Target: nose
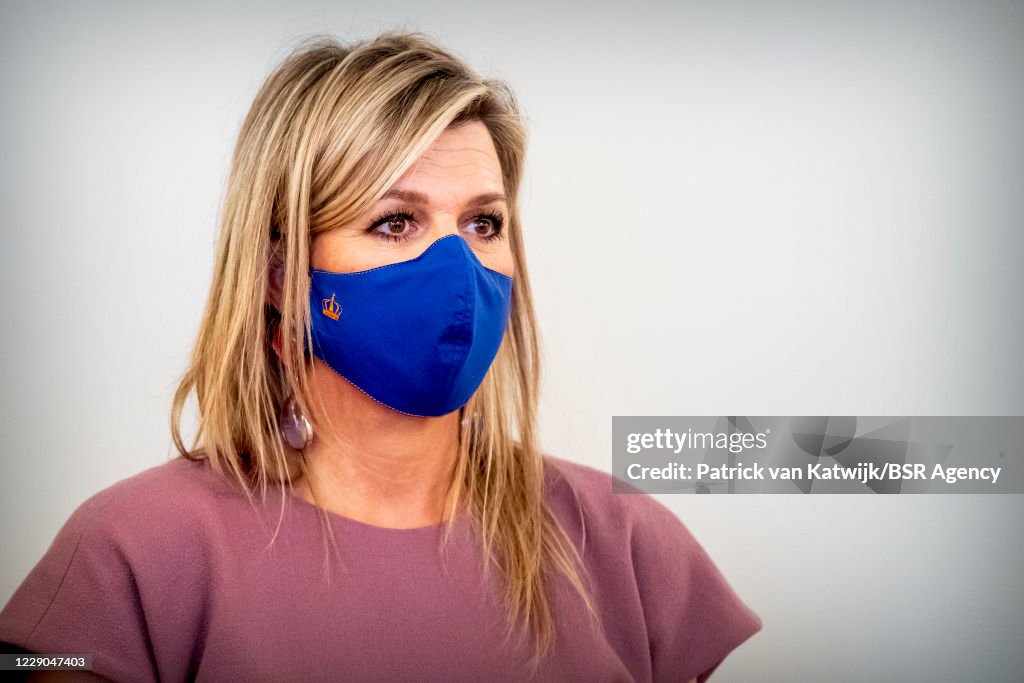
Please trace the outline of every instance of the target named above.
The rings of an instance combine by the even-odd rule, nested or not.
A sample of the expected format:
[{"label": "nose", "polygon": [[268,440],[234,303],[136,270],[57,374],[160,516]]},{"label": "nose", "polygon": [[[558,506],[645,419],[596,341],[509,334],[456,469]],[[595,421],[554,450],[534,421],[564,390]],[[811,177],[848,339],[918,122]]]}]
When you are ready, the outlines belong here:
[{"label": "nose", "polygon": [[457,235],[461,235],[458,225],[458,218],[453,214],[438,214],[431,218],[430,226],[430,230],[434,239],[453,234]]}]

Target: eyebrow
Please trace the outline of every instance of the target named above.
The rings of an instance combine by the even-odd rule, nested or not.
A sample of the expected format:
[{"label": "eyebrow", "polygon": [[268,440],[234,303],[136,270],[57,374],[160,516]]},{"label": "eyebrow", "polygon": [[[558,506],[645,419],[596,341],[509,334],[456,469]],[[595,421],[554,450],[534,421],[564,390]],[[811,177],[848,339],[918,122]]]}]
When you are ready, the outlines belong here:
[{"label": "eyebrow", "polygon": [[[430,200],[428,196],[420,192],[408,190],[390,189],[381,198],[382,200],[392,198],[414,203],[429,204]],[[471,205],[477,205],[500,201],[507,201],[504,193],[484,193],[471,198],[467,203]]]}]

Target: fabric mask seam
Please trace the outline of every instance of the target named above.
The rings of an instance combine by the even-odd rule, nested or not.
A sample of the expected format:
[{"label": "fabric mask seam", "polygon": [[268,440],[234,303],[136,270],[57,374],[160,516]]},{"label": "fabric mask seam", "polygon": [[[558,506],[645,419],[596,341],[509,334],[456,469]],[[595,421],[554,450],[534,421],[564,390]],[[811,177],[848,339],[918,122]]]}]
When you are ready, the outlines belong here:
[{"label": "fabric mask seam", "polygon": [[[444,384],[445,387],[450,387],[452,381],[456,375],[464,366],[465,360],[468,359],[468,353],[462,363],[457,362],[452,365]],[[469,294],[471,284],[475,284],[475,271],[472,263],[470,267],[466,272],[466,285],[463,296],[463,301],[465,301]],[[460,312],[460,318],[459,323],[464,326],[466,322],[466,315],[472,315],[472,306],[465,306]],[[471,328],[469,344],[467,344],[467,349],[472,347],[474,332]],[[458,354],[451,354],[455,356],[455,360],[458,361]]]}]

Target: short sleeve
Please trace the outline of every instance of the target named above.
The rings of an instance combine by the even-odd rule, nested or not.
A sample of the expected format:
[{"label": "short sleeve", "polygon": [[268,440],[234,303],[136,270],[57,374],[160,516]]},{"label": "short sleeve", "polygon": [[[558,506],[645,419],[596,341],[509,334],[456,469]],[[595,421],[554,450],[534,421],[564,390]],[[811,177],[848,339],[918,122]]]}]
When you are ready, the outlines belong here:
[{"label": "short sleeve", "polygon": [[653,680],[658,683],[665,681],[688,681],[694,678],[700,683],[707,681],[727,655],[762,628],[762,621],[737,595],[704,549],[674,513],[653,498],[641,494],[629,496],[638,507],[632,539],[633,561],[650,640]]},{"label": "short sleeve", "polygon": [[118,540],[117,527],[107,511],[117,491],[109,490],[96,494],[76,509],[58,533],[48,550],[15,592],[0,614],[0,640],[33,653],[59,653],[92,654],[94,673],[116,681],[156,681],[154,660],[149,642],[146,623],[131,565]]}]

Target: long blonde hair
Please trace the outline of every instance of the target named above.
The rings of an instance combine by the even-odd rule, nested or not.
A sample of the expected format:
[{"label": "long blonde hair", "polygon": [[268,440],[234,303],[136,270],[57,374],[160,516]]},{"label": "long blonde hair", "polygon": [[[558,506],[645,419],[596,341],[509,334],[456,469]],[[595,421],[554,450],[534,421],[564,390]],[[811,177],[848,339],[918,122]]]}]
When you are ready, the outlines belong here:
[{"label": "long blonde hair", "polygon": [[[447,531],[458,509],[467,509],[479,532],[485,559],[500,570],[508,614],[506,636],[521,622],[533,636],[535,659],[550,650],[555,634],[552,579],[557,573],[568,579],[594,616],[579,553],[544,502],[545,459],[536,446],[536,415],[540,370],[535,315],[524,254],[518,200],[527,137],[517,101],[504,81],[480,78],[464,62],[419,32],[386,31],[372,40],[345,45],[326,35],[307,37],[276,68],[261,87],[243,123],[234,152],[222,214],[213,278],[192,358],[176,392],[171,413],[172,438],[181,457],[208,460],[218,473],[230,473],[249,497],[257,488],[264,498],[269,485],[292,484],[308,474],[304,454],[285,447],[277,429],[282,403],[292,394],[315,425],[327,412],[312,401],[305,343],[311,338],[308,271],[312,239],[316,234],[353,221],[375,203],[448,126],[481,120],[490,132],[500,162],[510,215],[507,224],[516,277],[508,329],[496,358],[477,393],[463,409],[456,471],[444,509]],[[193,390],[198,403],[198,428],[192,448],[185,448],[180,429],[183,406]],[[283,271],[280,312],[266,302],[272,265]],[[280,359],[272,350],[271,337],[279,325],[282,344]]]}]

